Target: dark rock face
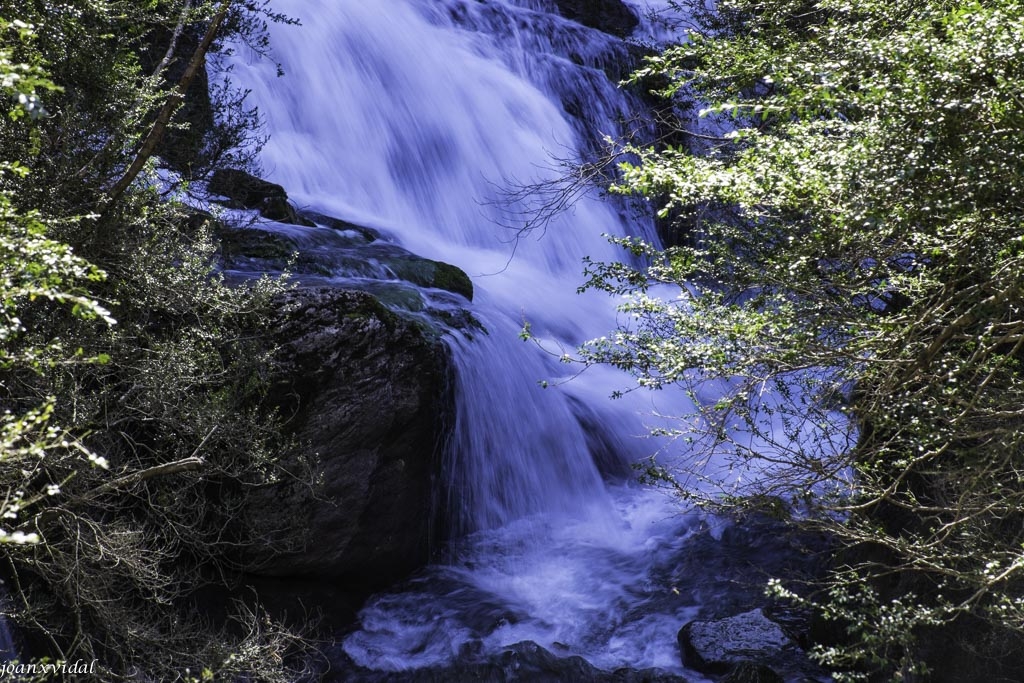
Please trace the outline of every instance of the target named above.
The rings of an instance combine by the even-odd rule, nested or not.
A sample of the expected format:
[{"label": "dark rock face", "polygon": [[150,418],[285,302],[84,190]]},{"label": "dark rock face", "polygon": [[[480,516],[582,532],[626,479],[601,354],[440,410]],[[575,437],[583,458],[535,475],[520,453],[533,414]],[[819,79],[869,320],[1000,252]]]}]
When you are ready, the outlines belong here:
[{"label": "dark rock face", "polygon": [[630,8],[617,0],[555,0],[558,10],[564,17],[577,21],[582,24],[619,37],[626,37],[633,31],[640,21]]},{"label": "dark rock face", "polygon": [[[445,290],[471,301],[474,293],[472,279],[463,271],[454,265],[421,257],[397,245],[377,239],[367,240],[361,230],[347,230],[355,238],[339,232],[321,231],[318,235],[307,234],[306,238],[258,228],[234,228],[221,231],[220,238],[225,267],[278,273],[287,267],[295,274],[357,275],[367,279],[400,280],[421,287]],[[289,265],[291,255],[297,255],[295,262]]]},{"label": "dark rock face", "polygon": [[277,331],[279,370],[270,396],[295,436],[300,451],[315,455],[318,486],[286,481],[253,494],[249,522],[292,538],[298,546],[284,551],[272,543],[252,560],[258,563],[254,576],[279,579],[276,590],[300,592],[316,581],[358,595],[392,584],[427,561],[431,531],[432,488],[445,431],[443,418],[449,411],[447,388],[449,365],[448,348],[414,323],[387,311],[375,298],[363,292],[325,288],[298,289],[282,297]]},{"label": "dark rock face", "polygon": [[313,223],[300,217],[289,201],[285,189],[281,186],[264,180],[238,169],[218,169],[213,172],[208,184],[209,193],[225,196],[229,199],[228,205],[234,208],[256,209],[264,217],[270,220],[290,224],[312,227]]},{"label": "dark rock face", "polygon": [[796,646],[778,624],[769,619],[758,609],[724,619],[688,622],[680,631],[678,638],[685,666],[701,672],[715,674],[731,673],[734,677],[744,670],[749,674],[756,674],[755,681],[772,681],[772,673],[779,680],[783,680],[767,665],[785,659],[797,650]]},{"label": "dark rock face", "polygon": [[209,182],[208,188],[211,193],[222,195],[236,201],[242,206],[248,208],[255,208],[263,201],[269,199],[287,199],[287,193],[282,186],[263,180],[239,169],[217,169],[213,174]]}]

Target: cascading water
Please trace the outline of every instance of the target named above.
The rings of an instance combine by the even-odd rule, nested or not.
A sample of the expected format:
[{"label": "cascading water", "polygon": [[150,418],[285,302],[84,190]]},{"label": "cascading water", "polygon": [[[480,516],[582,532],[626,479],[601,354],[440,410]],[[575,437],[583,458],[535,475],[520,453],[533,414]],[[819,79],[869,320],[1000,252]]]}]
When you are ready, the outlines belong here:
[{"label": "cascading water", "polygon": [[0,663],[12,661],[18,658],[18,650],[13,633],[6,617],[0,617]]},{"label": "cascading water", "polygon": [[609,484],[610,474],[653,450],[643,416],[658,412],[654,396],[636,393],[617,403],[607,398],[625,379],[597,369],[549,390],[537,384],[572,374],[555,356],[517,338],[525,319],[548,351],[573,346],[615,328],[614,306],[603,296],[577,295],[584,255],[600,261],[622,258],[601,234],[652,233],[650,220],[626,219],[622,208],[586,194],[547,224],[542,234],[518,235],[506,226],[535,209],[530,197],[512,197],[518,187],[554,181],[560,174],[552,159],[576,157],[603,134],[621,138],[637,104],[601,71],[623,57],[622,41],[557,16],[551,0],[275,0],[274,9],[301,19],[303,26],[274,26],[272,45],[288,77],[277,79],[274,64],[237,56],[234,80],[251,91],[272,136],[261,158],[270,178],[287,187],[292,198],[307,208],[380,229],[412,252],[458,265],[473,277],[477,293],[473,310],[489,333],[451,339],[457,366],[457,413],[448,484],[453,524],[461,535],[449,564],[430,568],[402,590],[372,599],[341,646],[354,662],[369,669],[400,670],[482,655],[527,639],[561,654],[580,654],[600,668],[657,666],[680,671],[674,633],[698,608],[694,598],[682,599],[675,588],[685,582],[677,561],[689,524],[662,494],[622,482]]}]

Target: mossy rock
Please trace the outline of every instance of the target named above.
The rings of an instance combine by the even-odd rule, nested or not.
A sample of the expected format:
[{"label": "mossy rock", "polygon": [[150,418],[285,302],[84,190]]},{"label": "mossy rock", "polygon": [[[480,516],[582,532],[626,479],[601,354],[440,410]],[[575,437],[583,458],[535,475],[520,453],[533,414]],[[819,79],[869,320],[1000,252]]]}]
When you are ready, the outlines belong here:
[{"label": "mossy rock", "polygon": [[471,301],[473,298],[473,285],[469,276],[461,269],[453,265],[435,260],[434,287],[462,295],[467,299]]},{"label": "mossy rock", "polygon": [[479,319],[466,309],[444,309],[432,308],[429,312],[431,316],[449,328],[461,331],[465,335],[472,339],[475,333],[489,334],[487,328],[481,323]]},{"label": "mossy rock", "polygon": [[[276,270],[282,269],[295,253],[300,253],[294,264],[298,272],[326,276],[338,275],[385,281],[399,279],[419,287],[443,290],[472,301],[474,290],[472,280],[464,271],[454,265],[417,256],[400,246],[377,238],[377,233],[367,228],[321,214],[305,212],[295,216],[296,220],[314,227],[316,223],[330,229],[347,233],[344,237],[336,234],[338,243],[310,240],[315,233],[304,233],[303,237],[297,238],[271,230],[240,228],[221,231],[221,237],[224,259],[229,263],[234,258],[251,258],[266,261],[266,266]],[[418,312],[424,309],[423,299],[418,292],[414,296],[400,288],[382,295],[395,307]],[[284,203],[284,207],[291,208],[284,199],[279,197],[268,201]],[[271,218],[281,217],[274,213]]]},{"label": "mossy rock", "polygon": [[399,278],[420,286],[445,290],[462,296],[471,301],[473,297],[473,287],[472,282],[468,275],[456,266],[446,263],[418,257],[406,251],[404,254],[381,254],[380,258]]},{"label": "mossy rock", "polygon": [[381,239],[381,233],[373,228],[360,225],[321,213],[313,211],[302,210],[298,212],[298,216],[303,219],[336,230],[344,232],[354,232],[362,236],[367,243],[376,241]]},{"label": "mossy rock", "polygon": [[236,228],[221,231],[220,236],[223,254],[227,257],[246,257],[267,260],[286,260],[299,250],[298,245],[288,237],[279,233],[250,228]]},{"label": "mossy rock", "polygon": [[[364,239],[369,248],[366,252],[367,257],[375,259],[389,269],[396,277],[421,287],[440,289],[457,294],[471,301],[474,293],[472,281],[466,273],[455,265],[420,257],[395,244],[385,241],[379,231],[341,219],[312,211],[300,211],[297,215],[300,220],[324,226],[338,231],[355,233]],[[353,272],[361,272],[357,267]]]},{"label": "mossy rock", "polygon": [[390,282],[368,282],[359,286],[360,289],[373,295],[380,303],[389,308],[402,310],[417,313],[426,310],[426,304],[421,293],[417,289],[400,283]]}]

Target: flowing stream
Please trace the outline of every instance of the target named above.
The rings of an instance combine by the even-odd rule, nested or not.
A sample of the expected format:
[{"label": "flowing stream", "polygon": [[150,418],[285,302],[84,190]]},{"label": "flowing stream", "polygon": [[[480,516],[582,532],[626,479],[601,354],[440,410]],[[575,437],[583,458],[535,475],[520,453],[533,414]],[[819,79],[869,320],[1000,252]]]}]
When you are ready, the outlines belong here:
[{"label": "flowing stream", "polygon": [[[624,254],[601,234],[654,236],[650,218],[632,216],[626,206],[586,192],[541,228],[519,236],[514,228],[551,196],[519,192],[561,177],[558,159],[576,159],[595,149],[601,135],[645,134],[629,127],[641,105],[606,75],[621,67],[626,48],[621,40],[559,17],[549,0],[275,0],[275,9],[300,19],[303,26],[273,26],[274,53],[288,75],[278,79],[274,64],[238,53],[234,80],[251,91],[272,135],[262,157],[268,179],[283,185],[299,206],[376,228],[416,254],[458,265],[472,277],[477,293],[471,309],[489,333],[451,336],[457,370],[455,435],[447,468],[449,505],[456,536],[448,562],[431,567],[404,586],[369,600],[358,625],[338,646],[361,667],[394,672],[487,655],[515,642],[531,640],[561,656],[581,655],[601,669],[658,667],[681,672],[675,632],[712,596],[702,595],[683,555],[702,522],[665,495],[633,483],[628,464],[654,452],[659,443],[645,438],[653,413],[683,413],[679,395],[631,393],[615,402],[608,395],[629,385],[628,378],[594,368],[572,379],[576,369],[557,358],[580,342],[615,328],[614,302],[604,295],[579,295],[583,257],[614,261]],[[517,334],[527,320],[544,348],[520,340]]]}]

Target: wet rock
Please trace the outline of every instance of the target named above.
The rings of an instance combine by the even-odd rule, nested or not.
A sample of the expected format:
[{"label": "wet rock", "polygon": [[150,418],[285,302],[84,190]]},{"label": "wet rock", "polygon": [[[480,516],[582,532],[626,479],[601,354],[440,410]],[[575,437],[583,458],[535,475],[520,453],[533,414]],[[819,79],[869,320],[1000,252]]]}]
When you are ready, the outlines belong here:
[{"label": "wet rock", "polygon": [[438,473],[440,448],[447,430],[443,417],[450,414],[448,391],[449,355],[446,347],[415,324],[388,311],[375,298],[363,292],[325,288],[298,289],[281,297],[279,319],[274,323],[278,365],[269,400],[284,417],[301,453],[315,456],[313,485],[296,480],[283,482],[254,493],[247,514],[249,523],[268,530],[268,544],[249,559],[257,564],[253,576],[279,578],[276,591],[304,591],[310,583],[321,582],[362,594],[387,586],[426,562],[431,529],[433,482]]},{"label": "wet rock", "polygon": [[259,178],[239,169],[218,169],[213,172],[208,184],[208,191],[212,194],[228,197],[228,205],[233,208],[256,209],[265,219],[295,225],[314,226],[312,222],[300,216],[294,206],[289,202],[285,189],[281,186]]},{"label": "wet rock", "polygon": [[458,330],[471,339],[477,334],[489,334],[488,330],[479,319],[466,309],[460,308],[453,309],[432,309],[430,312],[432,317],[446,327],[451,329]]},{"label": "wet rock", "polygon": [[221,195],[238,203],[239,207],[250,208],[257,208],[263,200],[273,199],[287,199],[287,193],[282,186],[256,177],[244,171],[237,169],[218,169],[213,173],[208,185],[208,189],[211,193]]},{"label": "wet rock", "polygon": [[299,212],[300,217],[305,219],[341,232],[352,232],[361,235],[366,242],[372,242],[383,238],[381,233],[377,230],[314,211],[303,210]]},{"label": "wet rock", "polygon": [[420,286],[445,290],[462,296],[471,301],[474,293],[472,281],[466,273],[454,265],[421,257],[396,246],[382,244],[366,252],[381,261],[399,278]]},{"label": "wet rock", "polygon": [[[765,597],[764,588],[767,577],[778,577],[786,581],[805,581],[821,575],[833,555],[832,539],[820,534],[800,530],[770,515],[750,513],[716,529],[708,528],[692,537],[687,545],[688,550],[673,568],[665,580],[676,587],[687,601],[703,605],[700,623],[714,623],[739,614],[749,614],[753,608],[761,608],[768,620],[778,625],[793,642],[779,652],[778,658],[764,659],[750,658],[741,670],[738,664],[718,669],[724,675],[752,675],[754,666],[764,665],[788,681],[817,680],[828,679],[828,674],[809,659],[804,650],[812,644],[809,635],[812,614],[796,606],[780,604]],[[688,659],[684,659],[685,667],[699,669]],[[685,645],[679,642],[685,658]]]},{"label": "wet rock", "polygon": [[618,0],[555,0],[559,12],[562,16],[603,32],[620,37],[626,37],[631,34],[640,21],[630,8]]},{"label": "wet rock", "polygon": [[274,269],[283,268],[289,258],[299,250],[298,244],[292,239],[280,233],[254,228],[234,228],[221,230],[219,234],[221,246],[221,251],[226,263],[232,266],[236,265],[236,260],[241,257],[275,262],[279,262],[279,267]]},{"label": "wet rock", "polygon": [[384,282],[398,280],[420,287],[444,290],[473,301],[473,282],[465,272],[457,266],[417,255],[396,245],[383,242],[366,243],[359,240],[348,240],[340,236],[327,243],[259,227],[228,228],[220,232],[221,253],[226,267],[247,270],[282,271],[287,267],[296,274],[353,276],[371,281],[376,280]]},{"label": "wet rock", "polygon": [[260,227],[222,229],[220,236],[225,267],[244,270],[279,272],[287,268],[297,275],[309,274],[327,276],[353,277],[385,281],[401,280],[418,287],[445,290],[471,301],[474,293],[472,279],[455,265],[418,256],[397,245],[379,240],[367,243],[359,232],[320,229],[320,233],[286,233]]},{"label": "wet rock", "polygon": [[300,225],[313,228],[315,224],[302,218],[294,207],[287,198],[272,197],[262,200],[256,208],[263,217],[269,220],[294,225]]},{"label": "wet rock", "polygon": [[[719,674],[729,673],[737,675],[737,667],[743,665],[766,666],[770,663],[784,658],[791,652],[797,650],[796,646],[779,625],[767,618],[759,608],[725,619],[689,622],[679,631],[678,638],[685,666],[704,673]],[[754,679],[768,681],[771,678]]]}]

